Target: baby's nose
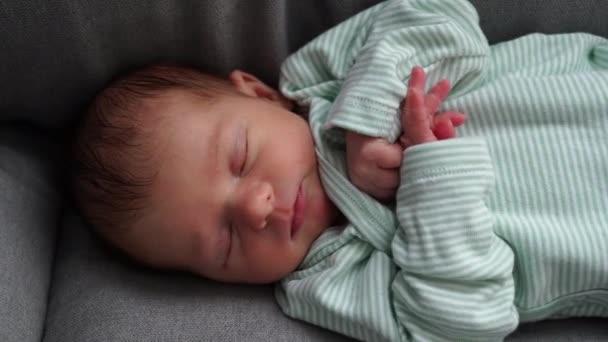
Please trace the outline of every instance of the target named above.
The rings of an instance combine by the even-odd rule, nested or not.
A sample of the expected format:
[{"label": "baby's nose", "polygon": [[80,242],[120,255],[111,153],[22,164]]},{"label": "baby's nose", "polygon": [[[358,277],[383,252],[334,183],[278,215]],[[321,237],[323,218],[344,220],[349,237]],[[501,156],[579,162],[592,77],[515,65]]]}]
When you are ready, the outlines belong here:
[{"label": "baby's nose", "polygon": [[258,230],[266,228],[270,214],[274,211],[275,198],[272,186],[268,182],[263,182],[251,187],[244,195],[241,202],[241,214],[247,227]]}]

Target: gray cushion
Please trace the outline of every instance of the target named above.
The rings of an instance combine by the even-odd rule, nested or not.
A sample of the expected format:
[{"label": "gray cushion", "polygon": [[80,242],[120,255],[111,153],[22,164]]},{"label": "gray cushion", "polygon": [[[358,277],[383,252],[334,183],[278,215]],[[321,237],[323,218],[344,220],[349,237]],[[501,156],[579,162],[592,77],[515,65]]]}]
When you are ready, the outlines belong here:
[{"label": "gray cushion", "polygon": [[140,267],[126,260],[119,254],[108,248],[87,229],[76,215],[71,214],[66,216],[60,235],[52,291],[50,298],[45,338],[46,342],[82,341],[95,342],[116,341],[336,341],[347,340],[337,335],[313,326],[291,320],[282,315],[272,296],[272,287],[217,284],[191,275],[156,271]]},{"label": "gray cushion", "polygon": [[7,126],[0,129],[0,342],[16,342],[39,341],[42,335],[54,251],[55,233],[60,209],[58,205],[59,194],[54,181],[52,164],[48,157],[48,150],[42,148],[48,145],[48,141],[42,138],[40,132]]},{"label": "gray cushion", "polygon": [[558,342],[562,341],[581,342],[603,342],[608,341],[608,320],[596,318],[576,318],[578,319],[558,320],[551,320],[528,324],[521,325],[518,330],[506,339],[507,342]]},{"label": "gray cushion", "polygon": [[[11,86],[0,90],[0,119],[22,119],[49,127],[64,127],[75,118],[80,110],[111,77],[131,67],[160,59],[176,61],[225,72],[237,67],[251,71],[270,83],[276,82],[280,62],[290,53],[325,29],[380,0],[311,0],[301,1],[279,0],[188,0],[147,1],[143,0],[53,0],[6,0],[0,2],[0,73],[3,83]],[[532,31],[553,32],[585,31],[608,36],[608,26],[604,21],[608,16],[608,5],[602,0],[573,1],[569,0],[473,0],[480,13],[482,27],[491,41],[510,39]]]}]

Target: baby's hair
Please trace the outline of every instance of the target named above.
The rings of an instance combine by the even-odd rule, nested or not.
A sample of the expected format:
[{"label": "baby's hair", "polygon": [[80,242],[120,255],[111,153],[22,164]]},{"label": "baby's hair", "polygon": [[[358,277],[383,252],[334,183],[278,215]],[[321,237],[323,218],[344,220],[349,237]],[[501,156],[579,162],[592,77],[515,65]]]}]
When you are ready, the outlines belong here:
[{"label": "baby's hair", "polygon": [[161,120],[165,119],[161,104],[164,95],[174,90],[191,92],[204,99],[209,104],[223,94],[236,93],[235,88],[225,79],[207,74],[192,68],[162,64],[157,64],[136,70],[114,81],[97,95],[87,110],[79,126],[72,146],[71,185],[73,197],[84,216],[102,236],[116,242],[143,213],[149,193],[149,188],[154,182],[158,166],[154,151],[156,141],[153,137],[160,127]]}]

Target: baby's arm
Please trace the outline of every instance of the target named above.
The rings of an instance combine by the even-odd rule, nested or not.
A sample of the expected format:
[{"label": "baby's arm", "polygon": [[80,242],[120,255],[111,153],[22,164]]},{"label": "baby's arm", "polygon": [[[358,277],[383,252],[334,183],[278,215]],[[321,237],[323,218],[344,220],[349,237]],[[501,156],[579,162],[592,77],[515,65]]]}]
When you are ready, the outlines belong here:
[{"label": "baby's arm", "polygon": [[[312,100],[332,102],[331,108],[324,124],[324,129],[340,129],[346,132],[347,160],[348,172],[352,182],[363,191],[381,200],[392,200],[399,182],[398,167],[402,161],[399,140],[402,130],[402,125],[400,105],[407,90],[409,72],[414,65],[423,65],[429,74],[429,78],[434,84],[441,77],[447,77],[454,83],[456,93],[461,93],[474,86],[485,64],[489,49],[487,42],[477,24],[478,18],[474,8],[467,1],[421,0],[391,0],[377,5],[318,37],[290,57],[283,65],[281,71],[281,90],[285,95],[301,104],[311,104]],[[443,131],[441,125],[434,131],[438,137],[449,137],[451,133]]]},{"label": "baby's arm", "polygon": [[346,137],[347,163],[349,176],[354,185],[363,191],[380,200],[389,200],[393,199],[399,184],[399,168],[402,162],[403,149],[416,144],[452,138],[456,136],[454,128],[464,123],[466,118],[463,114],[455,112],[438,113],[439,107],[450,91],[449,81],[442,80],[430,90],[428,94],[424,93],[426,78],[424,71],[421,67],[415,67],[412,71],[408,86],[408,92],[402,107],[402,126],[405,130],[398,143],[390,143],[387,139],[368,136],[347,130]]},{"label": "baby's arm", "polygon": [[[514,257],[511,248],[493,231],[494,219],[484,201],[494,182],[493,167],[485,141],[480,138],[459,138],[441,142],[437,135],[454,132],[450,120],[442,124],[439,133],[431,131],[428,124],[437,118],[424,111],[423,104],[424,73],[415,70],[412,74],[403,119],[404,133],[401,139],[407,147],[404,153],[404,162],[400,171],[401,181],[397,194],[396,212],[400,226],[392,243],[392,255],[398,270],[392,286],[396,318],[415,340],[477,340],[486,341],[501,340],[517,326],[519,318],[514,304],[515,288],[513,276]],[[446,113],[445,116],[459,118],[459,113]]]}]

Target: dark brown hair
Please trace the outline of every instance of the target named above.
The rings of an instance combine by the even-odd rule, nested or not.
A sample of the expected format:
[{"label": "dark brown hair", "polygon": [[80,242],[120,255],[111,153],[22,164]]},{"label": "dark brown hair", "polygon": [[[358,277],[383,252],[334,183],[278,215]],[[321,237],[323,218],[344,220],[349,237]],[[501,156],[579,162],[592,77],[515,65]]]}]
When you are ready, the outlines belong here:
[{"label": "dark brown hair", "polygon": [[134,71],[114,81],[97,95],[83,117],[72,145],[72,162],[70,176],[70,182],[73,198],[87,220],[103,235],[107,238],[123,232],[142,215],[146,205],[149,187],[154,181],[158,164],[154,154],[155,146],[154,135],[160,127],[159,122],[164,119],[161,105],[163,96],[173,90],[182,90],[191,92],[211,102],[222,94],[237,92],[226,79],[211,75],[192,68],[164,64],[148,66]]}]

